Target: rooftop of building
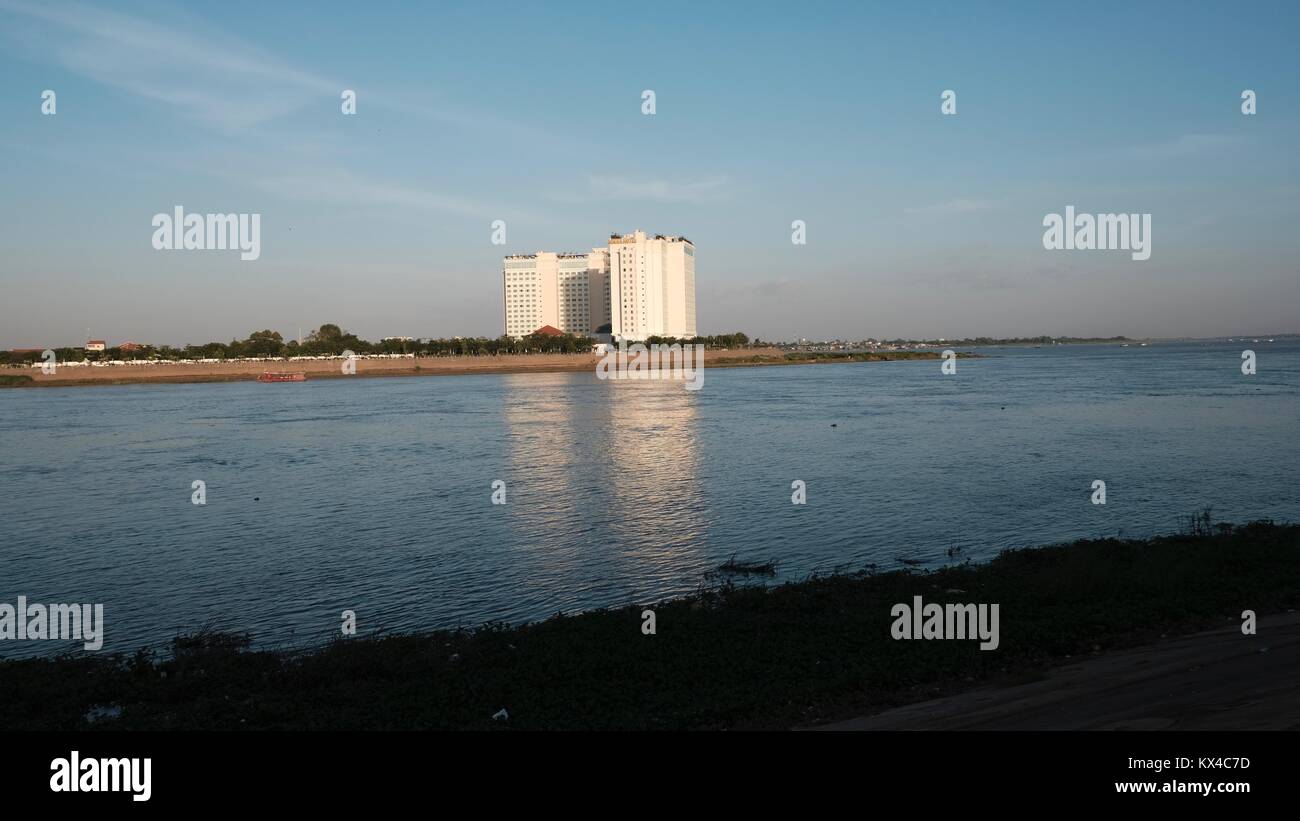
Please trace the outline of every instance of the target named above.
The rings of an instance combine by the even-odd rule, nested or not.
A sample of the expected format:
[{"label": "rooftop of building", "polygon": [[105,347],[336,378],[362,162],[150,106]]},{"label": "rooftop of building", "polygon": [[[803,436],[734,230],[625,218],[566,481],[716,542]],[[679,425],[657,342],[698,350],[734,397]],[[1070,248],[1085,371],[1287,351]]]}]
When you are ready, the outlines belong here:
[{"label": "rooftop of building", "polygon": [[643,231],[638,230],[627,234],[620,234],[615,232],[610,234],[611,243],[628,243],[635,242],[639,235],[648,239],[662,240],[670,242],[683,242],[693,245],[691,241],[685,237],[681,236],[658,234],[650,235]]},{"label": "rooftop of building", "polygon": [[[553,254],[559,259],[586,259],[592,254],[599,254],[607,252],[608,247],[597,247],[585,252],[573,252],[563,251],[559,252],[541,251],[530,253],[505,254],[502,259],[506,261],[517,260],[534,260],[544,254]],[[688,238],[681,236],[659,234],[651,235],[639,230],[628,234],[610,233],[610,244],[632,243],[637,241],[638,235],[647,239],[660,240],[671,242],[682,242],[694,246]]]},{"label": "rooftop of building", "polygon": [[535,259],[542,254],[553,253],[558,259],[586,259],[591,253],[604,251],[606,249],[598,248],[588,252],[556,252],[540,251],[532,253],[522,254],[509,254],[504,256],[505,260],[528,259]]}]

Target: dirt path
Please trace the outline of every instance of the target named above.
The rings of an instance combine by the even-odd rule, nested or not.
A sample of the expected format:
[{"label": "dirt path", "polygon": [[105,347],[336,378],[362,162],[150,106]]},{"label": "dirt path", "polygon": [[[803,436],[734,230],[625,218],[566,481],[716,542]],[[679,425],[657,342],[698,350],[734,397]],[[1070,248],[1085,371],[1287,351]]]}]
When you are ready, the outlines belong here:
[{"label": "dirt path", "polygon": [[1155,645],[1110,653],[1049,671],[1044,680],[1016,686],[980,689],[817,728],[839,730],[951,729],[992,730],[1053,729],[1300,729],[1300,613],[1260,617],[1257,636],[1243,636],[1239,626],[1168,640]]},{"label": "dirt path", "polygon": [[[551,373],[582,371],[594,372],[599,356],[589,353],[482,356],[421,357],[413,359],[359,359],[356,363],[356,374],[344,375],[341,359],[313,361],[234,361],[218,363],[127,365],[92,367],[63,366],[48,375],[35,368],[0,368],[0,374],[27,375],[32,377],[32,387],[151,383],[183,383],[249,381],[266,371],[302,371],[309,379],[484,374]],[[704,355],[707,366],[724,366],[733,361],[759,356],[772,358],[772,364],[784,364],[782,351],[772,348],[711,350]]]}]

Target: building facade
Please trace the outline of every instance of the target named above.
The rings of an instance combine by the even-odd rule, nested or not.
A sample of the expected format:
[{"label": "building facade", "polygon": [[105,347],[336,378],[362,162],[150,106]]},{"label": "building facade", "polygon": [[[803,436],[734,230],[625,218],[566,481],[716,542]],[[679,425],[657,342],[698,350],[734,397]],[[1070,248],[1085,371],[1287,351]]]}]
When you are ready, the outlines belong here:
[{"label": "building facade", "polygon": [[696,335],[694,260],[694,245],[684,238],[659,235],[650,237],[640,230],[631,234],[610,236],[609,245],[584,254],[543,252],[505,256],[503,263],[505,335],[523,337],[548,324],[566,333],[589,335],[604,332],[607,325],[614,337],[637,341],[652,336],[692,337]]},{"label": "building facade", "polygon": [[543,252],[506,256],[503,261],[505,334],[514,337],[527,336],[547,324],[565,333],[589,335],[608,322],[608,252],[604,249],[594,249],[588,254]]},{"label": "building facade", "polygon": [[654,336],[687,338],[696,336],[694,245],[686,238],[661,235],[650,237],[640,230],[630,234],[610,236],[609,253],[612,332],[616,338],[638,341]]}]

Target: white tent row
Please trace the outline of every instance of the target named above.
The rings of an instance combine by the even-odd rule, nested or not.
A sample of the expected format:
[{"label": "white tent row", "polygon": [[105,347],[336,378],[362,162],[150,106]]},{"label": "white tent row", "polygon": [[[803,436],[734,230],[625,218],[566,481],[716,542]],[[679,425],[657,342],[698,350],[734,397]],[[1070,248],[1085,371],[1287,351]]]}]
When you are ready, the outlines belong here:
[{"label": "white tent row", "polygon": [[[55,363],[57,367],[96,367],[207,364],[254,362],[342,361],[350,358],[361,359],[415,359],[415,354],[358,354],[353,357],[337,356],[254,357],[221,359],[215,358],[187,359],[112,360],[104,361],[64,361]],[[30,365],[31,368],[42,368],[46,363],[38,361]]]}]

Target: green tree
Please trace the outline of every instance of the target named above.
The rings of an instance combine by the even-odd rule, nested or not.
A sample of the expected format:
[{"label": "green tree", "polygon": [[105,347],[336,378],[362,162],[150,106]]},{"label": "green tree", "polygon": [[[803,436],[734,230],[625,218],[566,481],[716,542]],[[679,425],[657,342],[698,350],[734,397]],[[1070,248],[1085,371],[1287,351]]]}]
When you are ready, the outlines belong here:
[{"label": "green tree", "polygon": [[282,335],[278,332],[267,329],[251,333],[246,341],[241,345],[242,355],[253,357],[268,357],[280,355],[284,345]]}]

